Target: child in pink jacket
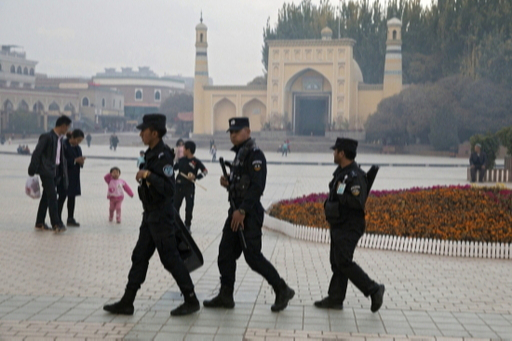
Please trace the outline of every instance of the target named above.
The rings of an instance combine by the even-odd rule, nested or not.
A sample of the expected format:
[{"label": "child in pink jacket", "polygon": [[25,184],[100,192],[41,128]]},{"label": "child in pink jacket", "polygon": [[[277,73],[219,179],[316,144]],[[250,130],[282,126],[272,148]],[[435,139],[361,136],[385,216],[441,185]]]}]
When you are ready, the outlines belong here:
[{"label": "child in pink jacket", "polygon": [[124,194],[123,189],[132,199],[134,194],[128,184],[123,180],[119,178],[121,173],[120,169],[118,167],[114,167],[110,169],[110,173],[106,174],[104,178],[108,186],[108,190],[107,197],[110,201],[109,216],[109,221],[112,222],[114,215],[114,210],[116,213],[116,219],[117,223],[121,223],[121,205],[124,198]]}]

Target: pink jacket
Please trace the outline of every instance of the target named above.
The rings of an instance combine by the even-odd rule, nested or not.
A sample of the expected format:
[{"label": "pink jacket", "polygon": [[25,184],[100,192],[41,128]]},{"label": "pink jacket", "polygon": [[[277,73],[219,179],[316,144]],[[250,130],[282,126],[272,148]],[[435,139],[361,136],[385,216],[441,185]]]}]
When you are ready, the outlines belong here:
[{"label": "pink jacket", "polygon": [[131,189],[127,183],[124,180],[120,179],[113,179],[110,173],[109,173],[105,175],[104,179],[105,181],[108,185],[108,189],[107,198],[110,199],[120,199],[124,198],[124,194],[123,189],[131,198],[134,195]]}]

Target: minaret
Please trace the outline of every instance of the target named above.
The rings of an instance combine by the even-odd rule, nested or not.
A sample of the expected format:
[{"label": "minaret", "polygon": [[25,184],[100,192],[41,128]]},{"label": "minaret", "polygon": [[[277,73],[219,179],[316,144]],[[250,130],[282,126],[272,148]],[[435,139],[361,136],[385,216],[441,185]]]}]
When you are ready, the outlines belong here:
[{"label": "minaret", "polygon": [[195,67],[194,90],[194,134],[210,134],[212,131],[206,131],[205,120],[206,121],[204,103],[204,89],[203,87],[209,83],[207,49],[207,26],[203,24],[202,11],[201,14],[200,22],[196,27],[196,41],[195,45],[196,49]]},{"label": "minaret", "polygon": [[399,93],[402,89],[402,58],[401,47],[402,43],[401,36],[401,30],[402,24],[400,20],[396,18],[392,18],[387,23],[388,28],[386,46],[386,51],[384,75],[383,86],[383,98],[389,97]]}]

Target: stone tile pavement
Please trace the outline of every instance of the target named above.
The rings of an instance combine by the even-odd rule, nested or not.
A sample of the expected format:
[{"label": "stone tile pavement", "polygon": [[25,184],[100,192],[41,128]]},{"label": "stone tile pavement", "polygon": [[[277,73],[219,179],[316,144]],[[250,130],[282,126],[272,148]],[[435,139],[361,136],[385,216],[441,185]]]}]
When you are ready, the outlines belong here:
[{"label": "stone tile pavement", "polygon": [[[355,256],[357,262],[375,279],[386,284],[384,307],[376,314],[370,313],[370,301],[349,284],[344,311],[317,310],[312,303],[327,293],[330,270],[327,245],[295,240],[264,230],[263,252],[296,291],[296,295],[287,309],[277,314],[269,312],[274,296],[271,287],[258,275],[250,270],[243,259],[239,260],[235,293],[236,307],[232,311],[203,309],[197,314],[181,318],[171,318],[168,312],[182,301],[174,280],[162,267],[157,256],[152,258],[146,282],[138,293],[133,316],[112,316],[101,310],[104,304],[118,299],[122,294],[130,264],[131,252],[136,241],[142,211],[139,199],[124,199],[122,224],[108,223],[108,205],[103,175],[114,165],[121,167],[123,178],[135,189],[135,162],[128,160],[88,159],[82,174],[82,196],[77,199],[76,219],[83,225],[79,228],[70,228],[63,234],[35,231],[33,227],[38,202],[23,194],[29,157],[0,154],[0,334],[0,340],[116,339],[165,340],[403,340],[512,339],[512,261],[503,260],[460,258],[358,249]],[[194,238],[203,252],[205,265],[191,274],[200,300],[212,296],[219,288],[216,260],[221,230],[228,206],[225,192],[218,184],[221,168],[210,164],[209,174],[202,182],[207,191],[198,188],[192,229]],[[263,202],[267,205],[276,200],[325,190],[334,167],[315,166],[271,165]],[[465,168],[423,168],[387,167],[381,169],[374,188],[396,188],[465,183]],[[140,147],[134,147],[124,153],[136,155]]]}]

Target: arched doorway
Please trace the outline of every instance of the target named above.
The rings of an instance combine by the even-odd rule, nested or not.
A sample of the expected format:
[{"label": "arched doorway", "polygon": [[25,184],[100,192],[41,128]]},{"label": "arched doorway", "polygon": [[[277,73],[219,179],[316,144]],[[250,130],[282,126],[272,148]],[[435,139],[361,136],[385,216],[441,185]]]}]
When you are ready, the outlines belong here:
[{"label": "arched doorway", "polygon": [[243,107],[242,111],[242,115],[249,118],[250,123],[250,127],[252,131],[261,131],[262,124],[265,120],[266,116],[266,108],[265,104],[261,101],[257,99],[253,99],[246,103]]},{"label": "arched doorway", "polygon": [[64,112],[67,116],[71,116],[75,114],[75,108],[73,104],[72,103],[68,103],[64,108]]},{"label": "arched doorway", "polygon": [[25,112],[29,112],[29,107],[26,101],[24,100],[22,100],[18,105],[18,110],[21,111]]},{"label": "arched doorway", "polygon": [[43,104],[39,101],[35,103],[33,107],[33,112],[38,114],[42,114],[44,112],[44,108]]},{"label": "arched doorway", "polygon": [[4,130],[8,129],[9,123],[9,115],[12,114],[14,107],[11,101],[7,100],[3,103],[0,114],[0,129],[3,133]]},{"label": "arched doorway", "polygon": [[228,121],[232,117],[236,117],[236,108],[235,104],[226,98],[224,98],[215,104],[214,109],[214,113],[213,117],[214,123],[214,132],[225,132],[229,127]]},{"label": "arched doorway", "polygon": [[34,104],[33,109],[33,113],[36,114],[37,120],[37,127],[39,128],[44,127],[44,105],[39,101],[38,101]]},{"label": "arched doorway", "polygon": [[287,83],[285,88],[287,101],[286,102],[286,111],[291,113],[291,125],[295,135],[325,136],[326,128],[330,121],[331,117],[331,98],[332,88],[330,82],[321,73],[309,68],[295,74]]}]

